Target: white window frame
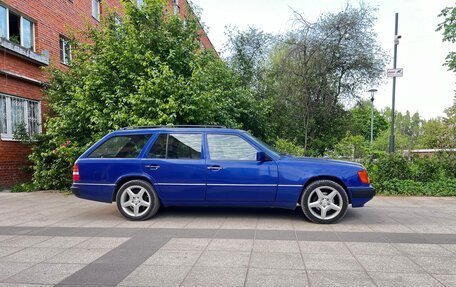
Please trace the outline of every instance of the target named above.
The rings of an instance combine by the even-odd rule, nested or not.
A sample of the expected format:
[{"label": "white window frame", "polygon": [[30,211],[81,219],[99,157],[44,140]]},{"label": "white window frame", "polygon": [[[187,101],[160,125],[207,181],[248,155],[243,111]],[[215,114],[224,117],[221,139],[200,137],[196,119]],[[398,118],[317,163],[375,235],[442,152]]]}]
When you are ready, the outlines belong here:
[{"label": "white window frame", "polygon": [[[102,20],[101,19],[101,0],[92,0],[92,17],[98,21]],[[99,14],[95,14],[96,11]],[[97,8],[96,10],[94,9]]]},{"label": "white window frame", "polygon": [[180,11],[179,1],[177,0],[173,0],[173,11],[175,15],[178,15]]},{"label": "white window frame", "polygon": [[[27,17],[25,17],[21,14],[14,11],[11,12],[15,14],[20,18],[20,32],[19,30],[20,36],[20,43],[19,45],[25,48],[24,41],[24,32],[22,26],[22,20],[26,20],[32,23],[32,29],[31,34],[32,40],[31,38],[32,47],[30,48],[26,48],[27,49],[31,49],[29,50],[35,51],[35,37],[35,28],[36,22],[31,19]],[[10,9],[7,6],[1,5],[0,6],[7,10],[6,11],[6,33],[7,33],[6,37],[2,37],[10,41],[9,20]]]},{"label": "white window frame", "polygon": [[12,129],[12,113],[11,109],[12,105],[12,99],[18,99],[22,101],[24,108],[24,122],[26,131],[29,131],[29,118],[28,103],[31,102],[38,103],[37,107],[38,107],[37,113],[38,129],[38,134],[42,134],[42,126],[41,103],[40,101],[32,100],[20,97],[13,96],[1,93],[0,92],[0,96],[5,97],[6,113],[6,122],[7,132],[0,134],[2,140],[14,141],[14,133]]},{"label": "white window frame", "polygon": [[71,44],[69,39],[62,35],[60,35],[59,40],[59,51],[60,49],[60,45],[63,39],[64,42],[63,47],[65,50],[65,47],[69,47],[69,59],[66,58],[66,54],[64,50],[63,53],[63,59],[60,59],[60,62],[65,65],[69,65],[72,60],[72,49]]}]

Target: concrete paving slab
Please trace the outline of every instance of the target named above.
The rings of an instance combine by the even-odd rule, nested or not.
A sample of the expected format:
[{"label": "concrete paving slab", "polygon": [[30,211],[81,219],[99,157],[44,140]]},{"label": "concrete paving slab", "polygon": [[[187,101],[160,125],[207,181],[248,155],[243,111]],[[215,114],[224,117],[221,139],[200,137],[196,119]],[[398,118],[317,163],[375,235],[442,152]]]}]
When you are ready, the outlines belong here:
[{"label": "concrete paving slab", "polygon": [[367,271],[392,272],[417,273],[423,272],[423,270],[420,266],[416,264],[407,257],[398,255],[394,256],[367,255],[356,255],[356,257],[363,266]]},{"label": "concrete paving slab", "polygon": [[81,243],[89,239],[89,237],[54,237],[44,241],[43,241],[35,245],[34,246],[34,247],[53,248],[69,248]]},{"label": "concrete paving slab", "polygon": [[162,248],[163,249],[174,250],[182,250],[197,251],[201,251],[203,250],[209,245],[210,239],[204,238],[173,238],[167,242]]},{"label": "concrete paving slab", "polygon": [[8,278],[4,281],[8,283],[20,283],[43,284],[56,284],[65,278],[79,270],[85,266],[81,264],[58,264],[40,263],[30,268],[20,272]]},{"label": "concrete paving slab", "polygon": [[249,268],[247,276],[247,280],[245,286],[252,287],[280,287],[278,286],[288,287],[309,286],[306,271],[302,270],[282,269],[271,269],[253,268]]},{"label": "concrete paving slab", "polygon": [[406,287],[427,286],[431,286],[435,287],[440,286],[446,286],[441,283],[428,274],[422,274],[414,273],[416,274],[404,273],[391,273],[373,272],[369,272],[369,274],[373,279],[375,283],[379,286],[392,287]]},{"label": "concrete paving slab", "polygon": [[184,280],[191,268],[190,266],[166,266],[146,265],[142,265],[135,270],[120,283],[119,286],[164,286],[179,286],[183,280]]},{"label": "concrete paving slab", "polygon": [[428,272],[433,274],[456,275],[456,257],[417,257],[413,256],[415,257],[410,257],[410,259],[419,265]]},{"label": "concrete paving slab", "polygon": [[299,252],[299,247],[297,241],[285,240],[255,240],[253,250],[255,252],[288,252],[290,253],[295,252]]},{"label": "concrete paving slab", "polygon": [[333,286],[333,287],[340,286],[376,286],[372,280],[367,273],[358,271],[349,271],[351,272],[343,271],[317,271],[311,270],[307,272],[311,286],[326,286],[324,287]]},{"label": "concrete paving slab", "polygon": [[434,274],[433,277],[435,278],[444,285],[448,287],[456,287],[456,275],[439,275]]},{"label": "concrete paving slab", "polygon": [[204,251],[194,266],[215,267],[247,267],[249,263],[250,256],[250,252],[226,251]]},{"label": "concrete paving slab", "polygon": [[271,252],[252,252],[250,264],[250,267],[256,268],[275,269],[304,269],[304,266],[301,255],[299,253]]},{"label": "concrete paving slab", "polygon": [[51,238],[50,236],[16,236],[8,238],[2,241],[0,241],[0,246],[9,247],[31,247],[38,243],[42,242]]},{"label": "concrete paving slab", "polygon": [[73,248],[64,250],[64,251],[46,260],[47,263],[63,263],[84,264],[88,264],[94,261],[100,257],[104,255],[112,249],[93,249]]},{"label": "concrete paving slab", "polygon": [[320,254],[303,254],[305,266],[307,270],[317,270],[346,271],[363,271],[363,269],[354,257],[350,255],[342,255]]},{"label": "concrete paving slab", "polygon": [[334,242],[312,241],[299,241],[299,245],[301,253],[315,254],[313,253],[320,254],[321,254],[344,255],[346,255],[350,256],[350,252],[343,242]]},{"label": "concrete paving slab", "polygon": [[244,251],[249,252],[252,250],[253,246],[253,239],[218,239],[216,238],[211,241],[206,250],[234,251]]},{"label": "concrete paving slab", "polygon": [[237,268],[215,267],[194,267],[190,272],[180,286],[198,286],[202,287],[225,286],[230,286],[234,287],[239,286],[243,286],[246,278],[247,268]]},{"label": "concrete paving slab", "polygon": [[66,250],[62,248],[41,248],[31,247],[29,248],[25,248],[17,252],[1,258],[0,259],[1,262],[16,262],[37,263],[42,262]]},{"label": "concrete paving slab", "polygon": [[389,255],[391,256],[400,255],[400,252],[394,247],[395,245],[389,243],[365,242],[347,242],[345,243],[352,253],[356,255]]},{"label": "concrete paving slab", "polygon": [[442,257],[449,256],[453,256],[454,254],[446,249],[438,245],[434,244],[413,244],[409,243],[405,244],[401,243],[402,244],[395,244],[395,247],[401,252],[408,256],[444,256]]},{"label": "concrete paving slab", "polygon": [[29,268],[35,264],[31,263],[26,263],[6,262],[0,262],[0,281],[2,281],[8,278],[9,277]]},{"label": "concrete paving slab", "polygon": [[159,250],[143,263],[146,265],[154,265],[175,266],[193,266],[201,255],[203,251],[194,251],[172,250]]}]

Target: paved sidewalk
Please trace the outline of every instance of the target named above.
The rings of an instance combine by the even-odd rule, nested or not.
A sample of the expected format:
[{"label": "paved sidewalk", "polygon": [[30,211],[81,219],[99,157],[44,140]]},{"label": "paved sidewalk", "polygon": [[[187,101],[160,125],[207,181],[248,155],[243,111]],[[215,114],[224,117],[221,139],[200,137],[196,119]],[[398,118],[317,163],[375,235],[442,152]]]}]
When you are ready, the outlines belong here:
[{"label": "paved sidewalk", "polygon": [[209,208],[170,208],[161,210],[155,218],[144,222],[129,222],[119,215],[114,205],[86,201],[60,194],[44,193],[20,194],[0,193],[0,286],[48,285],[163,286],[456,286],[456,198],[409,198],[377,197],[363,209],[349,209],[345,220],[333,225],[316,225],[305,220],[299,210],[293,211],[269,209]]}]

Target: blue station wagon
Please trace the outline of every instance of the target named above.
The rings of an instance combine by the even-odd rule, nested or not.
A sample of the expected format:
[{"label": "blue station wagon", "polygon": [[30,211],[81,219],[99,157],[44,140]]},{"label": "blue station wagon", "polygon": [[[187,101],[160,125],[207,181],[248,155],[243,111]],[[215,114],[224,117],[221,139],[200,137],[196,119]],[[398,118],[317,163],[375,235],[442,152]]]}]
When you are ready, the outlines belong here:
[{"label": "blue station wagon", "polygon": [[326,159],[302,158],[280,154],[245,131],[213,126],[160,126],[156,127],[123,128],[107,135],[81,155],[74,165],[72,190],[75,195],[81,198],[109,203],[116,202],[119,212],[129,220],[145,220],[155,215],[160,206],[222,206],[267,207],[294,209],[299,205],[308,219],[317,223],[333,223],[344,217],[350,203],[354,207],[361,207],[375,195],[375,190],[370,184],[366,170],[361,164]]}]

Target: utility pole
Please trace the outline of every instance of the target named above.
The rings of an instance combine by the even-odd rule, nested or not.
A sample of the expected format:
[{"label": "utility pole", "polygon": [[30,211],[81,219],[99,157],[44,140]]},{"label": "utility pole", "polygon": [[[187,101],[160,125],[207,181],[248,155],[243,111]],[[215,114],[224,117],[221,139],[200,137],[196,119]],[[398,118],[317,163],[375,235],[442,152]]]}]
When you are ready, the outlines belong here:
[{"label": "utility pole", "polygon": [[371,122],[370,139],[370,146],[372,149],[373,141],[373,137],[374,119],[374,97],[375,93],[379,90],[375,89],[369,89],[371,90],[367,91],[371,93]]},{"label": "utility pole", "polygon": [[[391,133],[390,137],[389,152],[394,154],[395,150],[395,102],[396,82],[396,78],[394,75],[393,79],[392,98],[392,111],[391,120]],[[395,12],[395,28],[394,49],[394,57],[393,68],[396,69],[397,67],[397,47],[399,44],[399,40],[401,37],[398,33],[398,22],[399,14]]]}]

